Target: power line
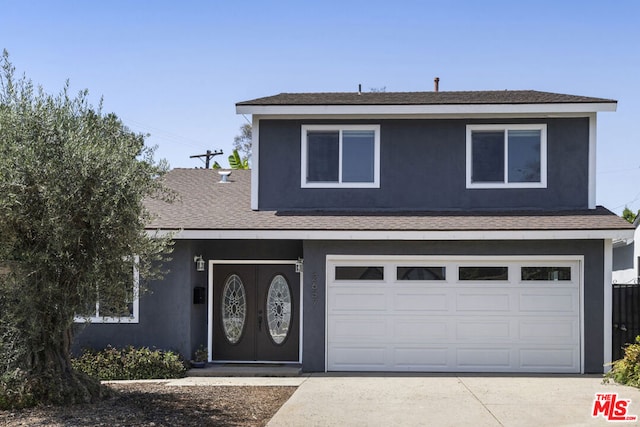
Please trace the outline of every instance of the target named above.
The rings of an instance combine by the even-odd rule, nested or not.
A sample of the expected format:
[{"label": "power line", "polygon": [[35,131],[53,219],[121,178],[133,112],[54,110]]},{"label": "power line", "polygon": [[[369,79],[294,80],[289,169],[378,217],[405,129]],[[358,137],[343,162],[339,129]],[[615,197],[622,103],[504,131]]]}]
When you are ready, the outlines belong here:
[{"label": "power line", "polygon": [[205,154],[193,155],[190,156],[190,158],[205,158],[205,169],[209,169],[210,164],[210,160],[214,157],[218,155],[222,155],[224,151],[220,150],[217,150],[213,152],[211,150],[207,150]]},{"label": "power line", "polygon": [[637,193],[633,199],[629,201],[614,208],[614,210],[627,206],[631,205],[631,204],[640,199],[640,192],[638,193]]},{"label": "power line", "polygon": [[173,133],[169,131],[162,129],[133,120],[123,118],[123,122],[125,122],[125,125],[131,123],[141,131],[151,133],[150,130],[154,132],[150,135],[154,138],[163,139],[172,143],[178,143],[181,145],[187,145],[199,148],[206,144],[200,141]]}]

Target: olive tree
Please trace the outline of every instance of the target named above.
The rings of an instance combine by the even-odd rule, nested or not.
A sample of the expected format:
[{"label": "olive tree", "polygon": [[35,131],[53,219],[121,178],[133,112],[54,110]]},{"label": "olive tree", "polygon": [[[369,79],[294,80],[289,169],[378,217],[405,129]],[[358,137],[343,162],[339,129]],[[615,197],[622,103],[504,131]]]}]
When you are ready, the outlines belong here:
[{"label": "olive tree", "polygon": [[89,104],[87,90],[71,97],[68,82],[58,95],[47,94],[25,77],[16,78],[6,50],[0,61],[0,355],[0,406],[23,406],[39,403],[67,403],[93,401],[101,395],[99,383],[73,370],[70,361],[70,350],[74,329],[74,316],[89,313],[97,302],[115,312],[122,311],[125,304],[132,299],[132,272],[135,264],[143,283],[163,276],[162,263],[167,260],[171,247],[169,238],[150,235],[144,228],[150,217],[144,205],[145,198],[171,198],[159,179],[166,170],[166,164],[153,161],[153,151],[144,145],[144,136],[129,131],[115,114],[106,114]]}]

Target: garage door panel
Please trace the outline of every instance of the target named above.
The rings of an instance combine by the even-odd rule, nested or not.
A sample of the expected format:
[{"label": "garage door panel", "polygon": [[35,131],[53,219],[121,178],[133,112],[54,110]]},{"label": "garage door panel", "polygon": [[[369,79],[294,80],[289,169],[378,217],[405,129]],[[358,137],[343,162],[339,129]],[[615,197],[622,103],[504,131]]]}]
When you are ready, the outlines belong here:
[{"label": "garage door panel", "polygon": [[335,346],[332,350],[332,370],[366,370],[377,371],[387,369],[387,365],[388,355],[387,346],[369,346],[365,347],[341,346]]},{"label": "garage door panel", "polygon": [[577,291],[567,290],[556,292],[551,292],[547,290],[546,292],[522,292],[519,301],[519,307],[521,312],[534,312],[551,313],[555,312],[568,313],[577,313],[579,309],[577,298]]},{"label": "garage door panel", "polygon": [[368,342],[379,341],[383,342],[387,340],[389,335],[388,331],[390,320],[383,318],[368,317],[362,318],[356,318],[352,316],[345,316],[343,317],[337,317],[331,320],[329,325],[335,332],[333,336],[335,342],[345,341],[352,342]]},{"label": "garage door panel", "polygon": [[396,347],[394,351],[394,365],[403,370],[444,370],[448,367],[449,351],[448,347]]},{"label": "garage door panel", "polygon": [[527,369],[548,371],[552,370],[561,371],[569,371],[579,369],[579,363],[580,359],[579,354],[574,348],[551,348],[547,349],[529,348],[522,348],[520,351],[520,365]]},{"label": "garage door panel", "polygon": [[393,323],[393,336],[390,338],[397,342],[409,342],[413,341],[426,342],[440,342],[447,339],[450,334],[451,324],[455,321],[451,319],[429,318],[409,319],[400,317],[395,319]]},{"label": "garage door panel", "polygon": [[330,305],[335,312],[343,311],[354,312],[377,311],[387,311],[387,297],[385,292],[373,292],[365,289],[357,290],[341,290],[334,292],[331,298]]},{"label": "garage door panel", "polygon": [[502,321],[458,321],[456,327],[456,341],[475,341],[486,342],[487,339],[492,339],[500,341],[509,341],[512,337],[512,332],[511,321],[507,319]]},{"label": "garage door panel", "polygon": [[506,347],[482,348],[472,347],[461,347],[456,350],[456,366],[468,369],[470,368],[482,370],[492,369],[501,370],[509,369],[513,366],[511,354],[513,349]]},{"label": "garage door panel", "polygon": [[449,295],[444,292],[437,293],[431,292],[398,292],[396,291],[393,303],[392,309],[399,312],[405,311],[434,312],[445,312],[449,310],[448,303],[450,299]]},{"label": "garage door panel", "polygon": [[519,323],[519,337],[522,342],[541,342],[558,343],[575,344],[579,342],[579,324],[576,320],[569,318],[544,321],[539,319],[533,320],[521,320]]},{"label": "garage door panel", "polygon": [[[415,268],[415,262],[408,262],[399,257],[389,256],[387,261],[376,258],[375,264],[384,267],[384,280],[352,282],[327,282],[327,366],[329,370],[466,372],[550,372],[577,373],[581,372],[580,265],[579,261],[531,261],[529,265],[543,266],[542,271],[535,271],[537,280],[523,280],[520,273],[525,261],[471,259],[444,261],[425,261],[425,265],[446,266],[446,280],[396,280],[396,266],[401,265]],[[464,265],[475,268],[480,265],[508,267],[508,280],[458,281],[457,268]],[[552,277],[548,266],[571,267],[570,281],[564,276]]]},{"label": "garage door panel", "polygon": [[500,292],[477,292],[479,291],[471,292],[463,291],[457,295],[456,302],[456,309],[460,312],[466,311],[487,312],[495,312],[499,311],[506,312],[510,311],[511,307],[511,298],[508,293]]}]

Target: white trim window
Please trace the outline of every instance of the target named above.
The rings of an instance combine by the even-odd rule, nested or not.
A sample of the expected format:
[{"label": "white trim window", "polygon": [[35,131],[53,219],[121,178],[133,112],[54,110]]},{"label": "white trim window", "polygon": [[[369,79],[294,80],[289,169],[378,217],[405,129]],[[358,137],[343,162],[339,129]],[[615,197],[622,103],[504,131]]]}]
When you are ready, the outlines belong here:
[{"label": "white trim window", "polygon": [[301,141],[301,187],[306,188],[379,188],[380,162],[380,125],[303,125]]},{"label": "white trim window", "polygon": [[489,125],[466,125],[466,188],[547,188],[547,124],[514,124],[504,125],[493,124]]},{"label": "white trim window", "polygon": [[98,298],[95,304],[95,312],[92,306],[86,314],[74,316],[74,322],[79,323],[139,323],[139,271],[137,266],[139,262],[139,256],[134,257],[134,263],[132,271],[132,286],[127,291],[127,300],[121,305],[117,307],[109,307],[101,306],[99,289],[97,290]]}]

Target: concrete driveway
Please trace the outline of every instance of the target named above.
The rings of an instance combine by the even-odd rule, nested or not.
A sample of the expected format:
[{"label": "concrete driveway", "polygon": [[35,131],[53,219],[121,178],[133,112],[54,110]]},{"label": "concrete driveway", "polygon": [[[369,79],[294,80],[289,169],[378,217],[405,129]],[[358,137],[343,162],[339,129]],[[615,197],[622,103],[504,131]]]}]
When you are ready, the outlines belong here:
[{"label": "concrete driveway", "polygon": [[[630,399],[627,415],[640,415],[640,389],[616,385],[603,385],[601,375],[539,375],[524,376],[502,375],[395,375],[391,374],[343,375],[315,374],[308,377],[268,424],[269,427],[286,426],[555,426],[612,425],[601,415],[593,419],[592,414],[596,393],[617,393],[617,399]],[[619,422],[614,425],[637,425],[637,422]]]}]

